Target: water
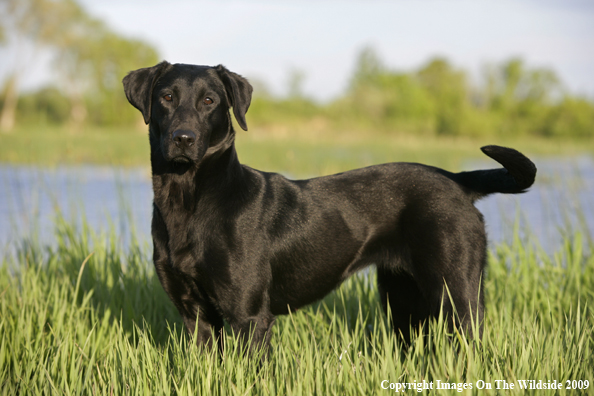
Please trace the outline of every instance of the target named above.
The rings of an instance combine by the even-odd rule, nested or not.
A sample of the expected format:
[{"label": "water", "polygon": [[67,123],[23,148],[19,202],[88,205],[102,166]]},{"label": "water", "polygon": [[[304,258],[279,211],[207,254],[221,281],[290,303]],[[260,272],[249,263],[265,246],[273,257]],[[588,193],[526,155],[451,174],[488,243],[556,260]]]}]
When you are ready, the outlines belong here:
[{"label": "water", "polygon": [[83,216],[94,229],[103,230],[113,228],[126,243],[131,231],[135,231],[140,240],[149,241],[153,195],[149,170],[139,168],[124,168],[100,166],[59,167],[52,169],[23,166],[0,165],[0,247],[8,246],[34,234],[38,236],[42,244],[51,244],[57,216],[62,215],[68,220],[80,222]]},{"label": "water", "polygon": [[[552,253],[561,246],[564,237],[573,236],[578,233],[591,240],[594,233],[594,160],[586,156],[570,159],[565,158],[557,159],[535,160],[538,170],[535,184],[527,193],[516,195],[495,194],[479,201],[476,205],[485,217],[488,235],[491,245],[504,241],[509,242],[513,236],[514,223],[520,218],[520,229],[530,240],[539,244],[545,251]],[[473,164],[467,169],[474,169],[492,167],[492,162]]]},{"label": "water", "polygon": [[[52,169],[22,166],[0,165],[0,249],[8,249],[23,238],[35,234],[45,244],[53,244],[55,214],[59,211],[68,219],[78,222],[83,214],[94,229],[114,228],[125,244],[131,230],[135,230],[140,241],[150,242],[150,227],[153,194],[150,182],[150,173],[147,169],[88,166],[70,167],[59,167]],[[591,157],[536,160],[538,171],[536,184],[529,192],[518,196],[496,194],[479,201],[477,206],[485,216],[490,246],[510,240],[513,234],[514,224],[519,215],[521,230],[529,230],[526,237],[538,243],[549,253],[559,248],[565,235],[579,230],[587,237],[594,234],[594,163]],[[494,167],[493,162],[474,162],[466,164],[465,170]]]}]

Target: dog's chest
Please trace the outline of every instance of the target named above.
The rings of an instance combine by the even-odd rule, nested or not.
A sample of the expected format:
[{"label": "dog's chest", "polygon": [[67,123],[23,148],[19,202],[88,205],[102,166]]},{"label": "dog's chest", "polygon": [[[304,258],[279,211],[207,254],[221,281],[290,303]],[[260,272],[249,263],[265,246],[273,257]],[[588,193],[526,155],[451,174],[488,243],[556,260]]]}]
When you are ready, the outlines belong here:
[{"label": "dog's chest", "polygon": [[204,222],[201,221],[195,210],[195,205],[190,199],[190,194],[185,194],[181,191],[175,192],[172,194],[164,194],[160,197],[155,193],[155,206],[163,222],[157,226],[165,229],[164,233],[153,233],[153,238],[159,238],[161,243],[166,246],[169,257],[169,261],[172,266],[180,270],[189,268],[190,264],[193,266],[202,255],[204,235],[205,231]]},{"label": "dog's chest", "polygon": [[155,202],[162,212],[167,212],[171,218],[177,214],[186,217],[192,213],[195,212],[198,199],[194,186],[190,184],[176,182],[169,180],[164,183],[164,185],[157,188],[154,182]]}]

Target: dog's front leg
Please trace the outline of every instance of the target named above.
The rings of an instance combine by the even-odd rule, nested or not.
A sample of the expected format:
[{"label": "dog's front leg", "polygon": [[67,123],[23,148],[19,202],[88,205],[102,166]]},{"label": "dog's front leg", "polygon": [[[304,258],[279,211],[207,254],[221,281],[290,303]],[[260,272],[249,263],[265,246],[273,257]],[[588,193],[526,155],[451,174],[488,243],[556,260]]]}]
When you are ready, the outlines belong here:
[{"label": "dog's front leg", "polygon": [[266,279],[269,277],[260,272],[257,276],[247,277],[247,279],[252,279],[252,282],[245,282],[246,277],[243,278],[244,282],[236,283],[234,288],[233,294],[234,298],[225,299],[225,303],[221,306],[225,317],[231,328],[236,341],[240,343],[242,353],[248,353],[253,356],[262,352],[262,360],[267,358],[272,329],[276,317],[270,312],[270,301]]},{"label": "dog's front leg", "polygon": [[213,335],[218,338],[219,349],[222,345],[222,339],[221,334],[224,324],[223,320],[211,303],[208,303],[193,280],[178,272],[171,263],[167,247],[168,236],[166,227],[157,208],[155,206],[153,216],[152,226],[153,246],[153,260],[157,275],[163,288],[181,315],[190,336],[194,338],[194,331],[197,330],[196,339],[196,344],[210,346],[214,344]]},{"label": "dog's front leg", "polygon": [[[221,351],[223,346],[223,329],[224,323],[221,317],[216,313],[212,307],[202,304],[193,304],[193,308],[185,311],[191,313],[185,316],[182,314],[186,327],[191,337],[196,340],[196,346],[204,345],[210,348],[216,343]],[[191,312],[197,313],[192,316]]]},{"label": "dog's front leg", "polygon": [[224,324],[223,320],[211,303],[207,302],[194,283],[186,277],[177,273],[168,263],[158,259],[159,255],[157,245],[155,245],[155,268],[161,283],[163,287],[178,310],[191,337],[196,339],[196,345],[202,345],[213,346],[215,342],[212,337],[218,338],[218,345],[220,349],[222,345],[221,334]]},{"label": "dog's front leg", "polygon": [[275,317],[271,314],[254,317],[250,317],[240,320],[231,320],[229,323],[237,340],[241,345],[243,353],[248,353],[252,356],[262,352],[261,357],[263,361],[267,358],[269,351],[270,340]]}]

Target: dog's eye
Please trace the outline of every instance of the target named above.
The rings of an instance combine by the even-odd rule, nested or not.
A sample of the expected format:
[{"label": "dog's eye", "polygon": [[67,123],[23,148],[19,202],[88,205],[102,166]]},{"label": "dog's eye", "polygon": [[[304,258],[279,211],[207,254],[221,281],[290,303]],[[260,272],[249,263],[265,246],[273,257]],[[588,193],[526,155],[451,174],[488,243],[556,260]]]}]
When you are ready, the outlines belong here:
[{"label": "dog's eye", "polygon": [[209,98],[211,97],[206,97],[203,101],[203,103],[209,105],[214,103],[213,99]]},{"label": "dog's eye", "polygon": [[166,94],[168,95],[164,95],[163,98],[167,101],[172,101],[172,95],[170,94]]}]

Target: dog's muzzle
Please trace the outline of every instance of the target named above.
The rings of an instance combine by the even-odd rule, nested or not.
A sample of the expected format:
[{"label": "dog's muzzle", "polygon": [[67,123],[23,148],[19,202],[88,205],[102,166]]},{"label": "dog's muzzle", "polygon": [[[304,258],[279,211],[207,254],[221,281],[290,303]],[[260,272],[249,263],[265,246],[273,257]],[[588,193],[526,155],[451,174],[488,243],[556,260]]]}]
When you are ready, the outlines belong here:
[{"label": "dog's muzzle", "polygon": [[173,140],[176,146],[182,150],[191,147],[196,141],[196,135],[192,131],[184,130],[176,130],[173,134]]}]

